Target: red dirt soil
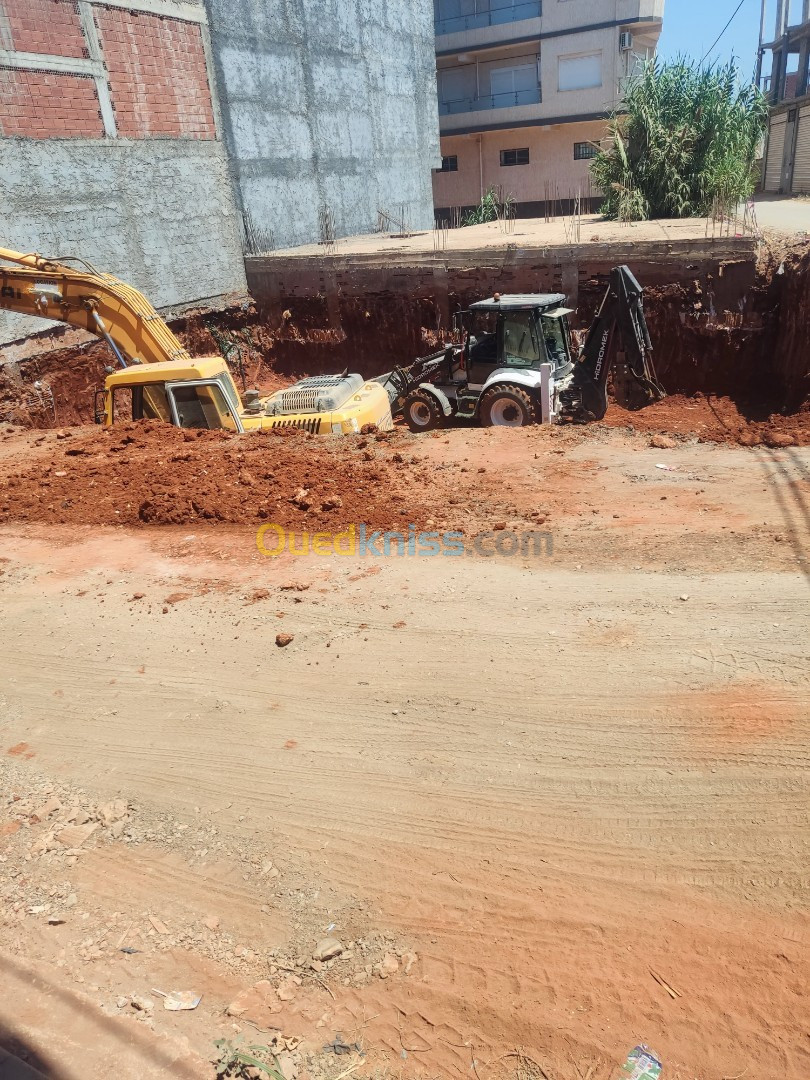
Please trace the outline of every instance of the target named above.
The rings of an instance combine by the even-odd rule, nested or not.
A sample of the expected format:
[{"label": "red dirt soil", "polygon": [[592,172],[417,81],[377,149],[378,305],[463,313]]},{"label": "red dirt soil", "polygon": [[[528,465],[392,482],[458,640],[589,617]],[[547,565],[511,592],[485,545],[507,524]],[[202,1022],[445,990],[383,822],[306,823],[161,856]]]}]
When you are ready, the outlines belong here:
[{"label": "red dirt soil", "polygon": [[810,445],[810,403],[806,403],[801,411],[787,415],[775,413],[763,416],[764,410],[759,411],[760,419],[754,419],[730,398],[699,395],[692,397],[673,395],[640,411],[630,412],[612,403],[602,424],[611,428],[626,428],[649,434],[668,434],[685,437],[697,437],[700,441],[755,446],[783,447],[792,445],[805,446]]},{"label": "red dirt soil", "polygon": [[411,453],[397,453],[385,444],[398,437],[384,434],[334,440],[287,429],[241,436],[219,431],[185,431],[153,420],[60,435],[47,458],[29,464],[9,459],[0,474],[0,521],[46,521],[67,524],[175,525],[209,521],[253,525],[267,520],[293,531],[341,531],[353,523],[364,522],[371,528],[389,529],[412,522],[421,527],[442,508],[440,497],[431,505],[431,467]]}]

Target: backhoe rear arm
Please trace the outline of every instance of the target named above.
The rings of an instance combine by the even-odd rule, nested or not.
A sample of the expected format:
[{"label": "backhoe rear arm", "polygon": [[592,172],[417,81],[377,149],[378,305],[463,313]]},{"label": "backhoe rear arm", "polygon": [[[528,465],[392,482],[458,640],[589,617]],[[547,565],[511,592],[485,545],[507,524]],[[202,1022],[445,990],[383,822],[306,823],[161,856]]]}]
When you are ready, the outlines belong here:
[{"label": "backhoe rear arm", "polygon": [[603,419],[608,407],[607,387],[609,376],[620,350],[626,355],[630,372],[642,389],[648,401],[660,400],[667,395],[658,382],[652,358],[652,347],[643,308],[643,289],[627,266],[619,266],[612,269],[608,287],[599,310],[587,334],[579,360],[574,369],[574,385],[580,392],[583,407],[598,419]]},{"label": "backhoe rear arm", "polygon": [[34,254],[23,254],[0,247],[0,308],[26,315],[58,321],[89,332],[107,341],[123,367],[134,361],[153,363],[171,360],[190,360],[189,354],[143,294],[111,275],[97,272],[90,264],[78,259],[65,260],[78,264],[78,268]]}]

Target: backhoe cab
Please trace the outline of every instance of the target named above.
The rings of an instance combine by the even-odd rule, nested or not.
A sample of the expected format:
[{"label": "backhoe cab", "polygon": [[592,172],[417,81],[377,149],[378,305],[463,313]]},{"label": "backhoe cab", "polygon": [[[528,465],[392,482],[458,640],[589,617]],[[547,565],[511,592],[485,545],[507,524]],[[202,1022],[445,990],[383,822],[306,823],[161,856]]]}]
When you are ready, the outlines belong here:
[{"label": "backhoe cab", "polygon": [[565,416],[602,419],[608,407],[608,379],[612,375],[622,403],[634,408],[666,396],[656,379],[651,356],[652,348],[643,312],[642,289],[626,265],[613,269],[605,297],[578,356],[574,355],[564,294],[498,295],[474,304],[456,316],[456,329],[462,331],[463,344],[450,346],[379,378],[391,397],[393,415],[401,414],[414,433],[439,427],[453,417],[477,419],[485,426],[525,426],[536,423],[555,423]]},{"label": "backhoe cab", "polygon": [[404,369],[400,368],[381,378],[392,399],[393,413],[401,412],[411,431],[426,431],[439,426],[451,417],[478,419],[486,426],[524,426],[538,422],[553,422],[559,413],[561,393],[572,383],[573,363],[564,294],[497,295],[490,299],[479,301],[455,316],[455,326],[463,335],[462,345],[452,345]]}]

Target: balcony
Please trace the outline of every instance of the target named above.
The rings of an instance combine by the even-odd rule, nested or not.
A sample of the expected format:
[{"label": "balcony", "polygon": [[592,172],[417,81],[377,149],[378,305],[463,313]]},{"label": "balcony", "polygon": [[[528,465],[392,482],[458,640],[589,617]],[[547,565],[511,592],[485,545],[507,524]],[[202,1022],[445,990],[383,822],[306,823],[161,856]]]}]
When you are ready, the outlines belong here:
[{"label": "balcony", "polygon": [[540,56],[535,54],[520,56],[513,56],[488,62],[481,62],[440,68],[438,72],[439,100],[439,116],[450,116],[467,113],[513,108],[517,106],[539,104],[542,100],[540,74]]},{"label": "balcony", "polygon": [[529,89],[495,94],[484,97],[465,98],[439,102],[439,112],[441,116],[514,107],[518,105],[535,104],[542,103],[540,86]]},{"label": "balcony", "polygon": [[542,13],[542,0],[434,0],[435,32],[437,36],[458,33],[540,17]]}]

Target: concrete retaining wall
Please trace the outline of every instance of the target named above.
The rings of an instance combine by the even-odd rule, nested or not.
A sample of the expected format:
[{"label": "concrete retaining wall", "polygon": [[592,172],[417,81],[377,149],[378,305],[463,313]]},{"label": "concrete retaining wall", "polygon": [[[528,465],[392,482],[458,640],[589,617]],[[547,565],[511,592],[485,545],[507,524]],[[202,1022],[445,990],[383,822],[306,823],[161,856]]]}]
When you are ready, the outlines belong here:
[{"label": "concrete retaining wall", "polygon": [[629,234],[625,241],[522,248],[512,245],[433,251],[367,252],[333,256],[281,255],[246,259],[248,280],[261,320],[273,330],[273,364],[277,371],[296,374],[339,371],[345,366],[370,378],[436,348],[436,330],[450,328],[453,312],[494,293],[562,292],[574,313],[570,319],[575,329],[586,330],[603,298],[612,266],[627,262],[645,289],[645,304],[658,375],[669,392],[760,395],[763,377],[774,395],[789,389],[767,344],[775,336],[767,331],[774,304],[757,282],[757,242],[752,236],[636,241]]},{"label": "concrete retaining wall", "polygon": [[[3,138],[0,162],[0,246],[54,256],[79,255],[142,290],[157,308],[214,300],[245,289],[244,265],[223,144],[211,141],[181,140],[36,140]],[[53,324],[0,312],[0,345],[37,331]]]},{"label": "concrete retaining wall", "polygon": [[247,251],[258,252],[316,241],[321,237],[321,214],[330,211],[337,237],[368,232],[376,226],[378,208],[406,221],[411,228],[430,228],[433,220],[431,170],[440,164],[439,153],[432,1],[423,0],[206,0],[224,132],[229,149],[237,196],[245,217]]}]

